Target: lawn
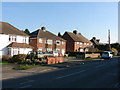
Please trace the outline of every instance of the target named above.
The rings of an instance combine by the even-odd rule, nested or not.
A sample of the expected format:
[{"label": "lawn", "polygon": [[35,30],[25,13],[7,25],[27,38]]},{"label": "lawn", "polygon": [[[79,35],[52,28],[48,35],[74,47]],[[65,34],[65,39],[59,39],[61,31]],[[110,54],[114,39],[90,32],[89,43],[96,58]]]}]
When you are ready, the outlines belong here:
[{"label": "lawn", "polygon": [[64,58],[71,59],[75,59],[77,57],[66,57]]},{"label": "lawn", "polygon": [[4,61],[5,62],[1,61],[3,62],[0,62],[0,65],[11,65],[13,63],[9,63]]},{"label": "lawn", "polygon": [[13,68],[15,70],[24,70],[36,67],[43,66],[47,64],[41,64],[39,65],[19,65]]}]

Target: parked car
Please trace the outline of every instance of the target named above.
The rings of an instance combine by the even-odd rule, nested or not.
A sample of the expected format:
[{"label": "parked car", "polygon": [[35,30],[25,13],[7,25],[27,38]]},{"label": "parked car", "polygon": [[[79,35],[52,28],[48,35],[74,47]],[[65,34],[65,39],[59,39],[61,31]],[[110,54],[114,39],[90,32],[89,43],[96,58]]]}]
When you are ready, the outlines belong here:
[{"label": "parked car", "polygon": [[102,51],[101,58],[102,58],[106,59],[114,57],[113,56],[113,52],[111,51],[104,51],[103,53]]},{"label": "parked car", "polygon": [[29,53],[28,51],[27,58],[30,59],[37,59],[41,60],[44,59],[44,55],[43,52],[39,51],[30,51]]},{"label": "parked car", "polygon": [[53,51],[53,55],[56,56],[60,55],[59,54],[57,51]]},{"label": "parked car", "polygon": [[53,56],[54,56],[52,52],[43,52],[44,56],[44,57]]}]

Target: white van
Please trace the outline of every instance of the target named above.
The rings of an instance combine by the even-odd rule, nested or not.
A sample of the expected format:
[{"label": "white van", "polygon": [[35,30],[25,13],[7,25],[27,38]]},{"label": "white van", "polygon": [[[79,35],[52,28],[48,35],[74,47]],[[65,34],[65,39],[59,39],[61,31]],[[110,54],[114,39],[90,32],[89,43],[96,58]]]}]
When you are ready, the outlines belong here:
[{"label": "white van", "polygon": [[109,58],[112,58],[113,56],[113,52],[111,51],[104,51],[103,53],[102,51],[101,58],[107,58],[105,59]]}]

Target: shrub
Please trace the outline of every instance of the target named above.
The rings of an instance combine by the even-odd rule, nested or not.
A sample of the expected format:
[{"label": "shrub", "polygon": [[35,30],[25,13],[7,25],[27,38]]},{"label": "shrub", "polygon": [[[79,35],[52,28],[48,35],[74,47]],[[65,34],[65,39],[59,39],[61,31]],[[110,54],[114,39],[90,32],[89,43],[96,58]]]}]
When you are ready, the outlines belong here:
[{"label": "shrub", "polygon": [[24,54],[17,54],[19,55],[15,55],[13,56],[11,61],[15,63],[20,64],[24,62],[25,62],[26,58],[26,55]]},{"label": "shrub", "polygon": [[2,61],[7,61],[11,60],[11,56],[7,55],[2,55]]},{"label": "shrub", "polygon": [[115,52],[112,54],[117,55],[118,54],[118,50],[116,48],[112,48],[112,52],[113,51]]}]

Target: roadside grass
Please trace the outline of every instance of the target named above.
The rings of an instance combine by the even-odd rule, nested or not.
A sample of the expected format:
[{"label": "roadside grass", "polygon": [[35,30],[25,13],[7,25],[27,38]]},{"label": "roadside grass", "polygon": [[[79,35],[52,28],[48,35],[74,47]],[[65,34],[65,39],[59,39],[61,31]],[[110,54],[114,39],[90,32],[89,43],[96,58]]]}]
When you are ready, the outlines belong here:
[{"label": "roadside grass", "polygon": [[0,65],[12,65],[12,63],[7,63],[9,62],[2,61],[1,63],[0,61]]},{"label": "roadside grass", "polygon": [[96,57],[92,58],[86,58],[83,60],[90,60],[97,59],[99,57]]},{"label": "roadside grass", "polygon": [[64,57],[67,59],[75,59],[77,57]]},{"label": "roadside grass", "polygon": [[47,65],[48,64],[41,64],[37,65],[19,65],[13,68],[15,70],[24,70],[36,67]]}]

